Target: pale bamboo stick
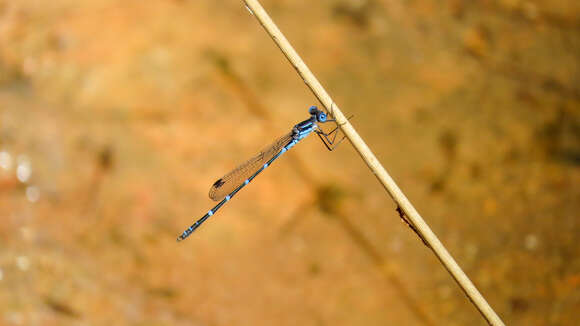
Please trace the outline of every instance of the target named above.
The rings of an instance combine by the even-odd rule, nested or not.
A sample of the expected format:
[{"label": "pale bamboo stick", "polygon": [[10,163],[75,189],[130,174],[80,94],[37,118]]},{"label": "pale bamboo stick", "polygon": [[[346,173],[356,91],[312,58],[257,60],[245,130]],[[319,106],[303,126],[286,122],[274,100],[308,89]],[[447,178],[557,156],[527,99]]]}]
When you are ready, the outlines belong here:
[{"label": "pale bamboo stick", "polygon": [[335,103],[300,57],[257,0],[244,0],[246,6],[258,20],[302,78],[306,84],[335,120],[351,143],[387,192],[402,210],[434,253],[489,324],[495,326],[505,326],[502,321],[446,249],[387,172]]}]

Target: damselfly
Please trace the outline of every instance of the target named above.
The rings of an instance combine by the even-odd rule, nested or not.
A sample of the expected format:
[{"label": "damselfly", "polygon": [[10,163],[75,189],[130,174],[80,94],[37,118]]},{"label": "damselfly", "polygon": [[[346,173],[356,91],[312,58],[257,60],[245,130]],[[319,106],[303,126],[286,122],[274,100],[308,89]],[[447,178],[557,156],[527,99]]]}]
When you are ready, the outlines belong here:
[{"label": "damselfly", "polygon": [[327,123],[336,121],[327,119],[326,113],[320,110],[315,106],[310,106],[309,111],[310,117],[307,119],[295,125],[289,133],[281,137],[258,154],[236,168],[215,182],[211,187],[209,193],[209,197],[215,201],[220,201],[217,205],[210,210],[201,218],[182,233],[177,239],[179,241],[184,240],[204,222],[211,216],[215,214],[220,208],[245,186],[250,183],[253,179],[283,154],[307,136],[314,132],[318,135],[328,150],[333,150],[344,138],[343,136],[337,143],[338,125],[331,131],[327,133],[323,131],[319,128],[318,124]]}]

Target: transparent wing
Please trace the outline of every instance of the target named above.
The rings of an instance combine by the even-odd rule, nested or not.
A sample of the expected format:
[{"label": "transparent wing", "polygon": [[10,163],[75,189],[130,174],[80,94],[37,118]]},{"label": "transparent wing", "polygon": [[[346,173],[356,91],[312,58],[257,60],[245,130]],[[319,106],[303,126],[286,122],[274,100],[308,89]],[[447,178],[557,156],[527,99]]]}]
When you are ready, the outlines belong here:
[{"label": "transparent wing", "polygon": [[213,201],[220,201],[240,185],[280,151],[285,146],[292,140],[292,132],[291,132],[283,136],[261,151],[261,152],[222,177],[215,182],[210,189],[209,196]]}]

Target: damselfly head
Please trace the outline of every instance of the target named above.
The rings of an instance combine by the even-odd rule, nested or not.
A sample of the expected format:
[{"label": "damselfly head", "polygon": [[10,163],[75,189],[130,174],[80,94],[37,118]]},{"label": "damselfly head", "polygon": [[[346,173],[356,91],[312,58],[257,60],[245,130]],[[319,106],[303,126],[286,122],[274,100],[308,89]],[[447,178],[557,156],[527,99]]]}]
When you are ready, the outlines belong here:
[{"label": "damselfly head", "polygon": [[309,109],[309,113],[314,116],[316,117],[317,122],[325,122],[327,119],[327,115],[323,111],[317,110],[319,109],[315,106],[311,106]]}]

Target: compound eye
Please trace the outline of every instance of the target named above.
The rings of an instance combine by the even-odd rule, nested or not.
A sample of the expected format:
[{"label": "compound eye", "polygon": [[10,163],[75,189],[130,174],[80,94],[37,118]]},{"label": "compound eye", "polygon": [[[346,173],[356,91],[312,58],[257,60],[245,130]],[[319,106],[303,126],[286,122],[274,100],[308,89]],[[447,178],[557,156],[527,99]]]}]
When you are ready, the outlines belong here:
[{"label": "compound eye", "polygon": [[325,122],[327,119],[327,115],[323,112],[319,112],[317,118],[318,121],[321,122]]}]

